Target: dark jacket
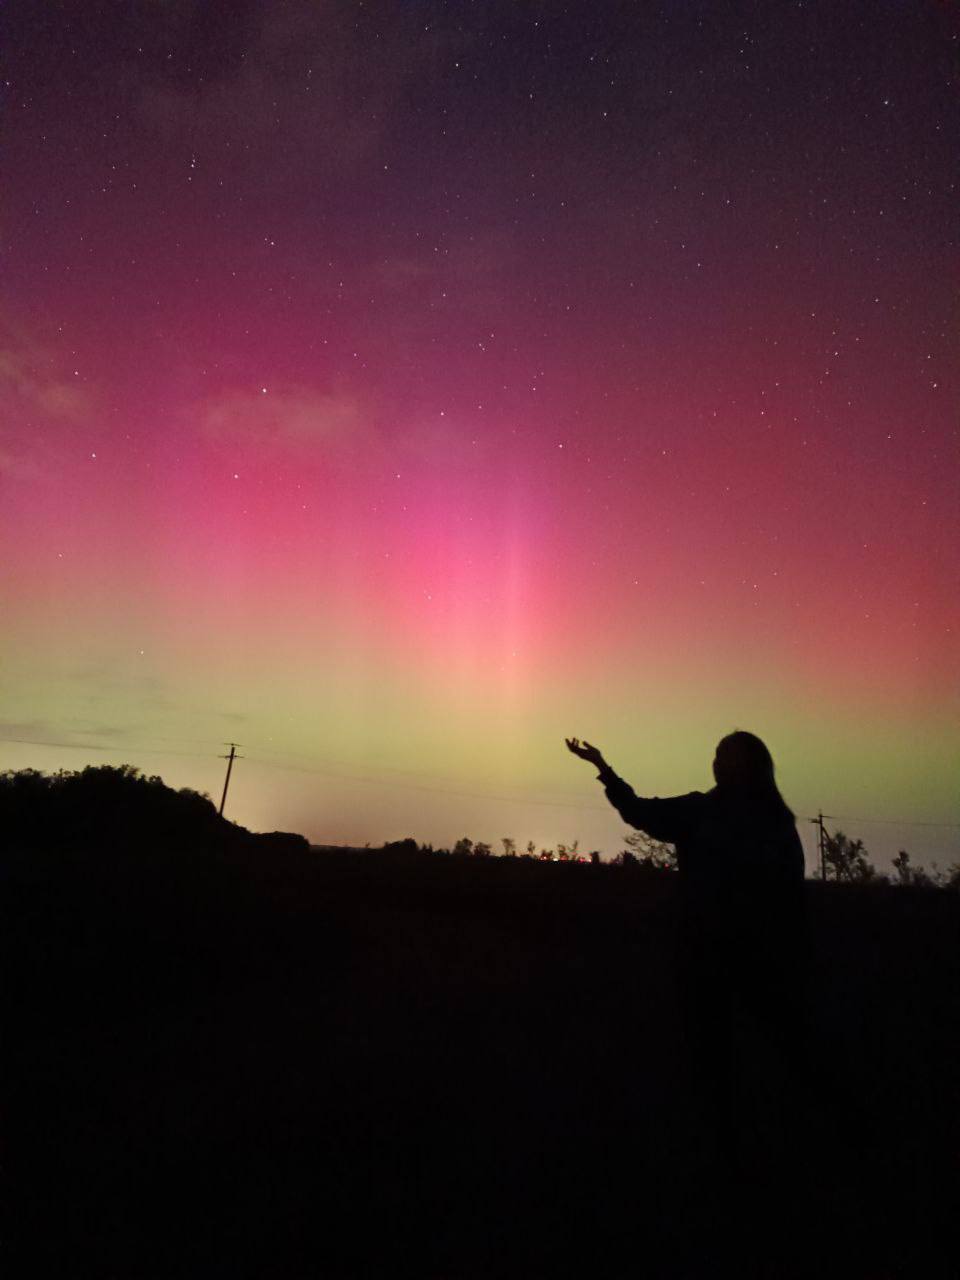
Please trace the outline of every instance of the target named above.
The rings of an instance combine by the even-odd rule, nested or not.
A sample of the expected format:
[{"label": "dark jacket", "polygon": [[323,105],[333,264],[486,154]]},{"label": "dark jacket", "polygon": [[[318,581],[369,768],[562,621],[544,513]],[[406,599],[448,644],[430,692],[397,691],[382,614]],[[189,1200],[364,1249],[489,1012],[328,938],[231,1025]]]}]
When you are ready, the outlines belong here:
[{"label": "dark jacket", "polygon": [[664,799],[637,797],[631,787],[606,766],[599,775],[609,799],[627,823],[662,841],[676,845],[681,914],[676,958],[679,993],[694,1057],[716,1072],[734,1060],[732,1030],[745,1010],[782,1056],[782,1067],[805,1062],[807,941],[803,851],[792,814],[777,793],[749,797],[718,788]]},{"label": "dark jacket", "polygon": [[778,795],[760,797],[731,794],[719,788],[664,799],[638,797],[630,786],[607,765],[597,775],[604,784],[607,797],[627,823],[676,848],[678,869],[687,899],[728,907],[736,900],[745,906],[763,901],[769,907],[796,902],[801,897],[804,878],[804,854],[793,816]]}]

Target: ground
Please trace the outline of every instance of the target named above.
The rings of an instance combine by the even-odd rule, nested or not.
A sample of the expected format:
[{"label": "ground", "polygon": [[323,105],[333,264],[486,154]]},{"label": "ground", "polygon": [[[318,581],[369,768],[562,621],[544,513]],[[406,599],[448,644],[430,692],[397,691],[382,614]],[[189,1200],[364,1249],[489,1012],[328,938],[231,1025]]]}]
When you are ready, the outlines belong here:
[{"label": "ground", "polygon": [[424,1277],[715,1275],[726,1262],[742,1275],[951,1275],[958,1182],[958,899],[945,893],[810,885],[811,976],[819,1048],[803,1081],[783,1083],[762,1038],[746,1026],[738,1034],[735,1069],[745,1094],[731,1127],[686,1046],[675,980],[676,878],[670,873],[510,860],[286,851],[265,864],[254,851],[168,868],[19,859],[7,876],[4,1188],[8,1274],[101,1277],[389,1276],[409,1271]]}]

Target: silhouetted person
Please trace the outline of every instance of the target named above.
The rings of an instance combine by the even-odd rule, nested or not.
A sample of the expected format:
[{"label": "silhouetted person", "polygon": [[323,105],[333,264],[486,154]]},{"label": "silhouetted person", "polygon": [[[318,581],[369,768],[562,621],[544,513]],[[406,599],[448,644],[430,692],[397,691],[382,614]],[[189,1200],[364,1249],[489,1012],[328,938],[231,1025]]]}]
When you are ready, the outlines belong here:
[{"label": "silhouetted person", "polygon": [[762,740],[740,730],[724,738],[718,745],[713,765],[714,789],[668,798],[642,798],[608,765],[597,747],[568,738],[569,751],[597,766],[607,797],[628,824],[676,847],[682,906],[678,958],[680,989],[693,1073],[708,1087],[725,1135],[735,1131],[742,1117],[746,1093],[754,1088],[759,1069],[787,1110],[805,1069],[804,928],[804,857],[793,814],[777,789],[772,758]]}]

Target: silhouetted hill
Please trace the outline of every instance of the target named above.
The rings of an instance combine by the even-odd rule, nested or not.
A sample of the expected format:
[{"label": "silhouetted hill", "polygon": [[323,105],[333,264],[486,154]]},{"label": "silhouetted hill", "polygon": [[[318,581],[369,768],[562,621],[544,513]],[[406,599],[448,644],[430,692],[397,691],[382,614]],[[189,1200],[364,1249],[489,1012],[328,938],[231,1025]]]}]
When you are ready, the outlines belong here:
[{"label": "silhouetted hill", "polygon": [[89,766],[80,771],[47,775],[33,769],[0,774],[0,826],[9,850],[28,849],[33,852],[74,851],[96,857],[121,847],[163,851],[171,858],[185,851],[249,847],[250,841],[268,842],[274,847],[309,848],[305,837],[277,832],[258,837],[219,816],[210,798],[190,789],[173,790],[158,777],[146,777],[131,766]]},{"label": "silhouetted hill", "polygon": [[[675,985],[677,877],[638,868],[431,855],[409,848],[320,853],[283,834],[258,838],[219,820],[204,797],[165,798],[150,779],[110,781],[130,801],[98,826],[69,784],[44,817],[52,791],[28,779],[34,800],[2,801],[22,824],[3,854],[4,1250],[10,1275],[206,1277],[588,1275],[757,1275],[934,1276],[953,1268],[960,1142],[958,898],[942,891],[810,884],[810,972],[817,1046],[803,1087],[784,1085],[762,1040],[746,1026],[738,1033],[737,1070],[746,1084],[733,1148],[697,1082],[711,1063],[692,1063],[684,1046]],[[140,798],[157,824],[141,841]]]}]

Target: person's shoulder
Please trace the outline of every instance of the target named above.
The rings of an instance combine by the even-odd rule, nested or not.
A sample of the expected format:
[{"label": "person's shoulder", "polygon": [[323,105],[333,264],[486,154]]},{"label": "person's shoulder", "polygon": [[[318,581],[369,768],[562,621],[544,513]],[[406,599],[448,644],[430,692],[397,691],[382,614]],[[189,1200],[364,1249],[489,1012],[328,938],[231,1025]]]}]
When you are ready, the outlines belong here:
[{"label": "person's shoulder", "polygon": [[678,807],[683,807],[695,810],[705,807],[709,802],[711,793],[704,793],[697,790],[684,794],[671,797],[661,802],[670,804]]}]

